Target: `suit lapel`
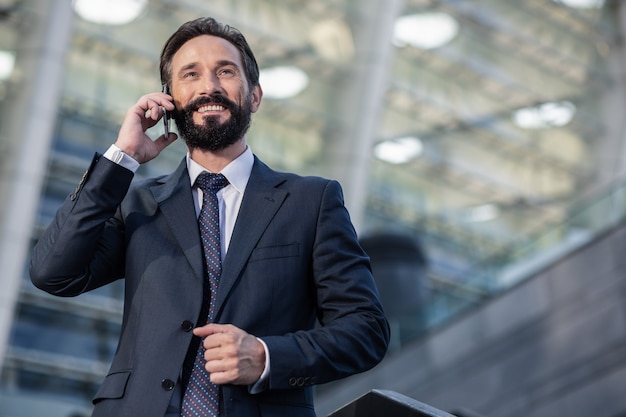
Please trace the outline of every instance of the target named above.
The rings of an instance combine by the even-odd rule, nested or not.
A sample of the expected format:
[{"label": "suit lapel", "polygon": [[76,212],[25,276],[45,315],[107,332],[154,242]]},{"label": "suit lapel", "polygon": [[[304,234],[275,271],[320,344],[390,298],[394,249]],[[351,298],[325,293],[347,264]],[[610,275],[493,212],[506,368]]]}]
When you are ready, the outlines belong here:
[{"label": "suit lapel", "polygon": [[[269,168],[255,157],[255,162],[245,192],[230,242],[228,251],[222,267],[222,273],[216,300],[216,319],[219,318],[224,303],[258,241],[289,193],[276,187],[284,181],[284,177]],[[189,263],[198,279],[192,281],[198,284],[197,291],[202,291],[202,284],[204,280],[203,257],[190,183],[184,159],[176,170],[151,187],[151,191]]]},{"label": "suit lapel", "polygon": [[200,279],[196,281],[202,284],[204,279],[202,251],[190,183],[184,158],[178,169],[150,189],[164,216],[171,227],[172,232],[177,240],[195,274]]},{"label": "suit lapel", "polygon": [[215,305],[216,319],[220,315],[224,303],[229,293],[236,282],[253,249],[255,248],[258,241],[287,196],[287,191],[276,188],[280,183],[284,182],[284,178],[261,162],[255,156],[255,161],[250,178],[248,182],[230,242],[228,251],[222,267],[222,273]]}]

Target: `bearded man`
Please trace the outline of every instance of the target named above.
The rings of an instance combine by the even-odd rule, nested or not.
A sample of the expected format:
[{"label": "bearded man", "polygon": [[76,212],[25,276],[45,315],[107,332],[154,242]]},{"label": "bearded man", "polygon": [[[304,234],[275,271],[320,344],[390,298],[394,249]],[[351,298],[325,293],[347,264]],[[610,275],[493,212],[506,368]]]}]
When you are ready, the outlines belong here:
[{"label": "bearded man", "polygon": [[[209,17],[184,23],[166,42],[161,55],[161,80],[171,94],[158,91],[144,95],[127,112],[115,143],[102,155],[97,154],[75,192],[68,197],[34,249],[30,271],[33,284],[53,295],[75,296],[120,279],[125,279],[124,314],[119,344],[109,372],[93,400],[95,417],[216,416],[226,417],[315,416],[312,386],[368,370],[384,358],[390,335],[366,254],[361,248],[344,204],[340,185],[334,180],[275,172],[258,159],[245,141],[251,115],[259,109],[262,97],[257,63],[242,33]],[[154,158],[178,137],[174,132],[152,139],[144,133],[170,112],[189,151],[176,170],[167,176],[132,182],[135,169]]]}]

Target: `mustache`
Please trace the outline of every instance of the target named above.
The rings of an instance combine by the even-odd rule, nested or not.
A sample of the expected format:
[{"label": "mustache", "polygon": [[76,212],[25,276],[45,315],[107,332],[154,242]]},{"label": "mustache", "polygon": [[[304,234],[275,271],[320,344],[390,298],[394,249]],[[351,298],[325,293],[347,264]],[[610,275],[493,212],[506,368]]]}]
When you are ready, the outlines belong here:
[{"label": "mustache", "polygon": [[185,106],[181,111],[185,113],[194,111],[200,107],[204,105],[213,104],[218,104],[222,105],[228,109],[232,113],[236,111],[237,107],[236,103],[232,101],[226,97],[218,93],[213,94],[208,96],[202,96],[197,98],[193,100]]}]

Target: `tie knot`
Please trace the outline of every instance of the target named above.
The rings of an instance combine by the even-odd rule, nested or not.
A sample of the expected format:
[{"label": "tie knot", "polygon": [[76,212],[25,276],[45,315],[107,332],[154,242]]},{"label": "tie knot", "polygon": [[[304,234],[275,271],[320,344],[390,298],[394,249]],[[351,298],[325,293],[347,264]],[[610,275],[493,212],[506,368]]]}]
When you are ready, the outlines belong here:
[{"label": "tie knot", "polygon": [[197,177],[196,181],[196,185],[205,193],[209,192],[216,193],[222,188],[229,184],[228,180],[221,174],[216,174],[204,172]]}]

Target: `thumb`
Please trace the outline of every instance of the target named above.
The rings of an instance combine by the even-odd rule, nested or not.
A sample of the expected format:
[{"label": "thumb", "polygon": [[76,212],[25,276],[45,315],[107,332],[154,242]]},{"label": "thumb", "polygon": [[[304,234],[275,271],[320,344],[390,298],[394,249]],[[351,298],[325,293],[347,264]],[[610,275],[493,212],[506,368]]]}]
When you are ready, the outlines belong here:
[{"label": "thumb", "polygon": [[224,333],[226,330],[226,326],[214,323],[210,323],[200,327],[198,327],[193,330],[193,335],[201,337],[206,337],[213,334],[220,333]]},{"label": "thumb", "polygon": [[165,135],[162,135],[155,140],[154,139],[154,143],[157,147],[159,153],[168,146],[175,142],[178,138],[178,136],[176,133],[170,132],[167,138]]}]

